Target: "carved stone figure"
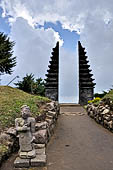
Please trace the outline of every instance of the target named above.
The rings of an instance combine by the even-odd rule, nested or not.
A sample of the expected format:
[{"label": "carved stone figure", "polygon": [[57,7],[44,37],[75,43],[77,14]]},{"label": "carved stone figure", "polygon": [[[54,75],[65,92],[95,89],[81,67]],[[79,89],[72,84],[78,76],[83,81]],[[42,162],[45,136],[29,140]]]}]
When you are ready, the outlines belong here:
[{"label": "carved stone figure", "polygon": [[19,146],[20,144],[19,157],[22,158],[34,158],[36,155],[35,150],[33,144],[34,135],[33,135],[35,131],[35,119],[32,117],[31,116],[30,108],[27,105],[23,105],[21,108],[21,110],[22,118],[16,118],[15,121],[16,130],[17,130],[19,137]]}]

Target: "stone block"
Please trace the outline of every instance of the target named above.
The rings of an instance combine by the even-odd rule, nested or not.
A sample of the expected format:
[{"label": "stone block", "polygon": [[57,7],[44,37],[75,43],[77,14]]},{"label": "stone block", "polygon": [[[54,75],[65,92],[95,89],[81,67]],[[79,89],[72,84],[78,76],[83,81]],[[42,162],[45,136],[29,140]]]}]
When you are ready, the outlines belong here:
[{"label": "stone block", "polygon": [[40,122],[36,123],[35,128],[36,131],[43,129],[46,129],[48,124],[47,123],[45,120],[44,122]]},{"label": "stone block", "polygon": [[45,144],[34,144],[35,149],[40,149],[45,148]]},{"label": "stone block", "polygon": [[17,135],[16,129],[12,127],[8,129],[6,133],[10,135],[15,136]]},{"label": "stone block", "polygon": [[31,167],[41,167],[46,165],[46,155],[35,155],[37,156],[33,159],[31,159],[30,163]]},{"label": "stone block", "polygon": [[51,135],[54,133],[55,124],[53,124],[49,127],[49,131]]},{"label": "stone block", "polygon": [[52,126],[50,125],[54,123],[53,119],[47,118],[46,119],[46,120],[49,126]]},{"label": "stone block", "polygon": [[47,118],[52,119],[54,119],[54,116],[52,115],[47,114],[47,116],[46,114]]},{"label": "stone block", "polygon": [[5,143],[7,141],[11,141],[11,136],[5,133],[1,133],[0,136],[0,143]]},{"label": "stone block", "polygon": [[30,159],[22,159],[18,157],[17,157],[15,161],[14,162],[14,167],[17,168],[29,168],[30,164]]},{"label": "stone block", "polygon": [[48,109],[49,110],[54,111],[55,107],[55,103],[56,102],[52,101],[51,102],[46,104],[46,106]]},{"label": "stone block", "polygon": [[43,129],[45,130],[40,130],[35,133],[35,143],[42,144],[47,144],[47,135],[48,137],[47,133],[47,129]]},{"label": "stone block", "polygon": [[48,111],[48,115],[55,117],[56,117],[56,112],[50,111]]},{"label": "stone block", "polygon": [[45,155],[45,148],[40,148],[42,149],[36,149],[36,155]]},{"label": "stone block", "polygon": [[108,122],[108,125],[111,130],[113,125],[113,124],[112,120]]}]

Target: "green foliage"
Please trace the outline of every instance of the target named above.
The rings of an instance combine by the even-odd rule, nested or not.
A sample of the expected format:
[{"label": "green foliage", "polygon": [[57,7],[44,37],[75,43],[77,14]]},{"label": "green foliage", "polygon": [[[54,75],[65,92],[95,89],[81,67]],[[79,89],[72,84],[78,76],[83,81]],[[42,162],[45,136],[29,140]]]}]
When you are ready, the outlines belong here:
[{"label": "green foliage", "polygon": [[38,78],[40,79],[36,79],[35,83],[34,81],[33,89],[33,93],[37,95],[45,96],[45,86],[44,82],[42,78]]},{"label": "green foliage", "polygon": [[44,80],[43,82],[42,78],[39,78],[35,80],[34,77],[35,76],[31,73],[30,75],[26,74],[26,76],[22,79],[24,80],[17,82],[19,83],[15,83],[15,84],[17,87],[18,88],[26,92],[33,94],[44,96],[45,92]]},{"label": "green foliage", "polygon": [[20,109],[22,105],[28,105],[30,108],[32,113],[35,118],[40,112],[39,104],[43,102],[42,101],[45,103],[51,101],[47,98],[43,97],[29,94],[22,91],[18,89],[7,86],[0,86],[0,131],[5,128],[8,127],[13,126],[15,118],[20,117]]},{"label": "green foliage", "polygon": [[4,144],[0,144],[0,156],[1,156],[5,155],[8,151],[8,146]]},{"label": "green foliage", "polygon": [[32,74],[28,75],[27,73],[26,75],[23,79],[22,81],[17,81],[19,82],[14,84],[17,86],[18,90],[19,89],[29,93],[32,93],[33,89],[32,91],[33,87],[34,81],[34,75]]},{"label": "green foliage", "polygon": [[8,36],[0,32],[0,74],[5,74],[3,73],[10,74],[12,73],[12,69],[16,64],[16,57],[12,57],[13,53],[13,50],[12,49],[15,43],[12,41],[10,41],[9,37],[6,37]]},{"label": "green foliage", "polygon": [[107,93],[108,92],[104,91],[101,93],[95,93],[94,95],[95,99],[97,97],[101,98],[105,96]]},{"label": "green foliage", "polygon": [[100,101],[102,99],[99,97],[97,97],[92,100],[88,101],[88,103],[96,103]]}]

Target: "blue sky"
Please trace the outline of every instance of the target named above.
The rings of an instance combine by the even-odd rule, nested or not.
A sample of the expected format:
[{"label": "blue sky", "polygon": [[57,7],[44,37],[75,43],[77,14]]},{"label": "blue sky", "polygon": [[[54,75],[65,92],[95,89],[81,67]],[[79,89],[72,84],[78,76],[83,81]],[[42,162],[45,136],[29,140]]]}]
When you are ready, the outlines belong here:
[{"label": "blue sky", "polygon": [[8,17],[2,18],[1,14],[2,16],[2,8],[0,8],[0,32],[4,32],[5,34],[9,34],[10,32],[10,27],[8,23]]},{"label": "blue sky", "polygon": [[[37,23],[38,27],[39,28],[43,27],[45,29],[51,28],[57,32],[58,32],[60,36],[63,40],[64,41],[63,46],[65,48],[71,51],[75,51],[76,46],[78,41],[80,37],[80,35],[75,32],[77,31],[71,31],[67,29],[63,29],[61,24],[58,20],[55,24],[51,22],[46,22],[45,21],[44,26],[38,25]],[[1,16],[2,14],[2,10],[3,12],[2,8],[0,8],[0,32],[4,32],[5,34],[9,34],[10,32],[10,28],[11,28],[8,22],[8,16],[4,18]]]},{"label": "blue sky", "polygon": [[71,32],[71,31],[67,29],[63,29],[61,24],[58,20],[56,23],[56,24],[49,22],[45,22],[44,25],[44,29],[51,28],[53,28],[57,33],[58,31],[60,36],[64,41],[63,47],[71,51],[75,51],[76,46],[78,41],[80,37],[80,35],[79,35],[74,31]]}]

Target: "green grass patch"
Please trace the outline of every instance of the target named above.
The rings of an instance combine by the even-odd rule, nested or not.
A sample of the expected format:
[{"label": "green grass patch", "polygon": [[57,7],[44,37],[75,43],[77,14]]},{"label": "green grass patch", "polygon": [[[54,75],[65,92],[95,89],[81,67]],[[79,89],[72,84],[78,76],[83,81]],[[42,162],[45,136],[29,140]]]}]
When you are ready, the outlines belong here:
[{"label": "green grass patch", "polygon": [[14,88],[7,86],[0,86],[0,130],[7,128],[14,125],[15,118],[20,117],[20,109],[22,105],[28,105],[30,107],[31,111],[32,112],[34,117],[36,117],[36,115],[40,114],[40,110],[39,105],[41,102],[45,103],[51,101],[48,98],[29,94],[22,91],[16,88]]}]

